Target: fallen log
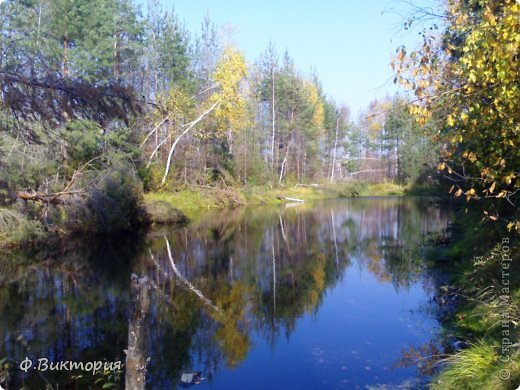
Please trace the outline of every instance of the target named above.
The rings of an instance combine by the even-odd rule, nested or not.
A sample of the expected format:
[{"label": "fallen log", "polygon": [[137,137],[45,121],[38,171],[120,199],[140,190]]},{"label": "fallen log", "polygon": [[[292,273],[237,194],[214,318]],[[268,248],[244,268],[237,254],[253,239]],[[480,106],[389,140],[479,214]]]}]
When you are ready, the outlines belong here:
[{"label": "fallen log", "polygon": [[321,185],[316,183],[306,184],[301,183],[297,183],[294,187],[295,188],[301,187],[308,188],[319,188],[323,186]]},{"label": "fallen log", "polygon": [[35,192],[31,193],[22,191],[18,192],[16,197],[25,201],[35,201],[47,204],[62,205],[66,202],[60,197],[67,195],[74,195],[84,193],[84,191],[69,191],[59,192],[47,194],[37,193]]},{"label": "fallen log", "polygon": [[289,197],[277,196],[276,198],[280,200],[284,200],[296,202],[300,202],[303,203],[304,201],[304,200],[296,198]]}]

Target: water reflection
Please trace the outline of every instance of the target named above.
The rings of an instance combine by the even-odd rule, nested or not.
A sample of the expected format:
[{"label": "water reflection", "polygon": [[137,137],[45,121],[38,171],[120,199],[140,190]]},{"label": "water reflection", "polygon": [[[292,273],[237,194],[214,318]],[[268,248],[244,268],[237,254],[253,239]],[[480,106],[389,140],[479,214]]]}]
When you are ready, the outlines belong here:
[{"label": "water reflection", "polygon": [[[436,322],[424,313],[412,314],[406,312],[426,302],[431,284],[422,255],[430,236],[444,230],[448,221],[448,213],[427,200],[398,198],[375,198],[331,201],[289,208],[266,207],[213,212],[184,228],[153,232],[145,241],[139,236],[99,243],[90,243],[47,255],[47,260],[28,267],[19,266],[19,261],[10,260],[8,269],[14,281],[0,285],[0,355],[17,359],[47,357],[52,361],[127,360],[128,368],[120,386],[126,382],[128,388],[145,388],[170,388],[178,384],[183,372],[200,370],[206,378],[197,388],[290,387],[298,386],[352,388],[359,386],[402,382],[416,376],[413,369],[388,369],[400,356],[399,347],[429,341]],[[60,388],[94,383],[91,375],[78,379],[65,372],[44,373],[45,379],[34,373],[12,375],[11,389],[25,384],[30,388],[44,387],[46,381],[60,384]],[[108,380],[101,374],[96,377],[99,387]]]}]

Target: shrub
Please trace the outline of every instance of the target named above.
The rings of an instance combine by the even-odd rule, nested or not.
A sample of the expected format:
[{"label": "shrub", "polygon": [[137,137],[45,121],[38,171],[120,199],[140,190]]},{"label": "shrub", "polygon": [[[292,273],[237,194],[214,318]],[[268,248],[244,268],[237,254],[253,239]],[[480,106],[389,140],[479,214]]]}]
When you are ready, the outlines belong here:
[{"label": "shrub", "polygon": [[142,203],[143,192],[141,183],[132,170],[125,167],[118,168],[109,168],[98,173],[92,180],[91,184],[87,186],[88,190],[86,197],[67,206],[68,221],[67,228],[74,231],[80,231],[96,233],[114,233],[127,230],[143,222],[144,215]]},{"label": "shrub", "polygon": [[16,211],[8,209],[0,209],[0,246],[5,245],[26,245],[35,241],[41,238],[44,232],[42,224],[36,220],[30,220],[22,214]]}]

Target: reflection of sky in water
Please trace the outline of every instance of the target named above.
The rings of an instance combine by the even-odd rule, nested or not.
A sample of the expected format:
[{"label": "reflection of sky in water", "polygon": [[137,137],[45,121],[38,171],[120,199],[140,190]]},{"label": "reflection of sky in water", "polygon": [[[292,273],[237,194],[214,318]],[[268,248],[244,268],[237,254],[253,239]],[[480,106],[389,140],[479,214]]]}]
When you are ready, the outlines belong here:
[{"label": "reflection of sky in water", "polygon": [[381,285],[370,273],[350,268],[346,271],[340,284],[326,294],[327,295],[317,314],[307,314],[298,320],[295,330],[288,340],[281,337],[273,349],[257,334],[253,342],[255,346],[249,353],[247,359],[237,370],[220,372],[207,387],[228,389],[305,388],[329,387],[334,388],[364,388],[368,384],[401,384],[407,379],[414,380],[415,372],[413,368],[393,368],[402,351],[412,345],[421,345],[430,340],[438,325],[434,319],[426,317],[418,308],[428,300],[421,285],[415,284],[408,290],[397,293],[390,283]]},{"label": "reflection of sky in water", "polygon": [[[147,331],[142,353],[151,357],[147,377],[150,388],[172,388],[182,371],[199,370],[210,379],[198,385],[198,389],[353,388],[382,384],[400,384],[417,379],[416,368],[393,368],[402,350],[429,342],[437,333],[437,322],[424,310],[433,284],[422,259],[429,237],[447,227],[447,213],[424,200],[395,198],[375,198],[331,201],[289,208],[264,207],[244,210],[220,211],[202,217],[185,228],[152,233],[145,243],[140,236],[100,243],[89,243],[49,257],[54,260],[49,266],[37,265],[17,275],[14,282],[0,288],[0,356],[7,355],[22,360],[27,352],[16,338],[23,333],[34,357],[46,356],[53,360],[73,359],[79,361],[124,359],[123,349],[127,349],[130,273],[146,274],[155,286],[146,318]],[[176,271],[172,269],[166,250],[165,237],[171,245]],[[28,375],[29,383],[40,384],[40,378]]]}]

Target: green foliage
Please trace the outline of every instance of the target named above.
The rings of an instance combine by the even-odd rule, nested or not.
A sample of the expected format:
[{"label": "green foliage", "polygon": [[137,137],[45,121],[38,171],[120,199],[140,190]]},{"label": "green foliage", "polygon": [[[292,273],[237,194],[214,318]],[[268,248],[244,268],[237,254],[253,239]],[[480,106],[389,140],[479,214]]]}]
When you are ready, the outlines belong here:
[{"label": "green foliage", "polygon": [[[405,100],[397,96],[392,100],[391,107],[385,115],[385,119],[384,130],[385,148],[393,154],[397,182],[405,184],[418,184],[426,182],[428,176],[434,176],[434,168],[439,158],[439,152],[437,147],[432,141],[426,130],[420,127],[410,113],[407,104]],[[433,181],[434,180],[430,180],[430,185]]]},{"label": "green foliage", "polygon": [[55,147],[45,148],[37,144],[25,144],[18,139],[6,134],[0,134],[0,203],[8,204],[14,202],[16,192],[20,190],[33,189],[37,190],[43,187],[48,183],[48,186],[52,188],[53,184],[49,178],[56,174],[59,169],[59,152]]},{"label": "green foliage", "polygon": [[104,149],[103,136],[104,131],[98,124],[88,121],[78,121],[70,121],[62,131],[62,136],[65,143],[64,149],[65,151],[65,162],[70,168],[75,169],[81,165],[95,158],[100,156]]},{"label": "green foliage", "polygon": [[26,246],[36,242],[43,237],[44,231],[42,224],[38,221],[26,219],[28,218],[17,211],[8,209],[0,209],[0,246],[10,246],[17,245]]},{"label": "green foliage", "polygon": [[370,196],[389,196],[387,195],[393,196],[400,195],[398,196],[404,195],[406,188],[400,185],[396,184],[392,182],[385,182],[381,183],[376,183],[369,186],[365,186],[365,190],[360,192],[361,195]]},{"label": "green foliage", "polygon": [[149,166],[145,165],[139,167],[138,172],[139,176],[143,183],[143,188],[145,192],[149,192],[158,191],[165,187],[161,184],[161,180],[164,174],[164,169],[160,163],[156,162],[152,162]]},{"label": "green foliage", "polygon": [[165,83],[165,89],[168,84],[171,86],[175,85],[187,90],[193,90],[193,80],[190,69],[191,61],[189,55],[189,49],[188,34],[178,21],[173,13],[167,13],[163,16],[159,16],[158,34],[158,68],[162,75],[162,82]]},{"label": "green foliage", "polygon": [[[446,326],[448,332],[473,341],[471,348],[448,358],[445,365],[433,383],[433,389],[456,388],[461,387],[471,389],[483,388],[502,389],[513,389],[517,387],[520,379],[520,365],[519,346],[515,341],[519,339],[520,305],[520,270],[515,264],[519,247],[518,239],[507,231],[506,227],[488,220],[482,221],[480,210],[466,209],[457,215],[451,229],[451,240],[445,250],[438,251],[433,258],[443,258],[442,263],[449,263],[452,275],[451,283],[458,288],[459,303],[456,311],[450,318]],[[512,341],[507,351],[502,349],[504,338]],[[500,370],[506,370],[511,376],[505,380],[500,378],[505,374]],[[504,261],[503,255],[509,254],[512,262]],[[507,236],[507,243],[501,241]]]},{"label": "green foliage", "polygon": [[448,388],[462,388],[475,389],[483,387],[482,378],[487,376],[489,372],[498,358],[494,347],[484,343],[474,344],[471,348],[459,352],[451,356],[447,361],[451,366],[449,369],[445,370],[439,379],[434,382],[433,389],[437,388],[445,389]]},{"label": "green foliage", "polygon": [[67,228],[73,231],[110,234],[128,230],[134,226],[144,222],[144,218],[142,202],[142,185],[134,172],[128,168],[115,166],[106,169],[96,174],[89,184],[86,198],[67,206]]},{"label": "green foliage", "polygon": [[26,1],[20,2],[7,0],[0,11],[9,19],[2,27],[10,31],[3,36],[9,40],[5,46],[10,48],[6,57],[11,70],[17,70],[22,66],[29,64],[33,76],[49,71],[61,73],[65,77],[80,77],[85,80],[97,82],[107,82],[110,77],[118,77],[125,65],[133,62],[137,53],[135,44],[142,32],[136,17],[134,6],[127,0],[75,0],[71,1],[53,0],[44,2],[34,1]]},{"label": "green foliage", "polygon": [[[22,1],[6,0],[0,8],[2,59],[0,78],[7,94],[0,108],[0,201],[4,204],[14,203],[18,190],[45,194],[65,192],[64,198],[47,207],[33,201],[25,210],[28,220],[40,221],[49,230],[67,227],[73,230],[114,231],[139,223],[140,179],[148,192],[176,188],[182,185],[211,186],[218,187],[208,191],[209,200],[186,199],[176,193],[182,204],[192,202],[195,208],[200,206],[247,203],[246,196],[234,187],[240,184],[260,185],[321,183],[334,172],[336,181],[348,179],[348,171],[361,165],[355,158],[364,156],[375,141],[369,138],[380,123],[370,123],[364,135],[360,123],[353,124],[347,107],[340,107],[326,95],[316,74],[306,76],[300,73],[287,51],[280,64],[273,44],[256,66],[249,66],[241,53],[229,46],[224,48],[213,23],[206,17],[199,36],[192,40],[174,12],[162,12],[158,1],[149,1],[146,18],[141,18],[132,0],[76,0]],[[402,181],[420,179],[419,170],[431,145],[409,135],[410,142],[401,142]],[[337,196],[354,196],[365,190],[364,183],[348,183],[340,190],[276,189],[280,195],[293,193],[309,199]],[[397,127],[388,130],[388,151],[395,137],[402,137],[410,122],[400,110],[396,116]],[[152,103],[134,111],[134,89],[144,101]],[[158,220],[168,220],[170,211],[157,207]],[[261,189],[257,198],[273,200]]]}]

